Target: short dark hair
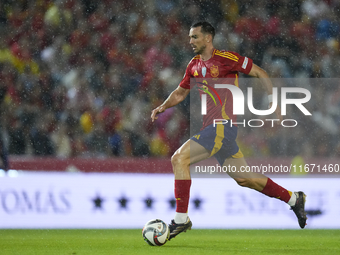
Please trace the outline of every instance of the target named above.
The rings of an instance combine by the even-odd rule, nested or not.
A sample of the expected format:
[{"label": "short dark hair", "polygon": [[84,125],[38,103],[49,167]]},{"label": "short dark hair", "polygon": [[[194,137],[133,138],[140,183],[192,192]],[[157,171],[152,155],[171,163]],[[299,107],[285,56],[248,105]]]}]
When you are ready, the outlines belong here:
[{"label": "short dark hair", "polygon": [[191,28],[201,27],[201,31],[202,33],[206,33],[211,34],[213,39],[214,39],[215,33],[215,29],[209,22],[205,21],[198,21],[191,25]]}]

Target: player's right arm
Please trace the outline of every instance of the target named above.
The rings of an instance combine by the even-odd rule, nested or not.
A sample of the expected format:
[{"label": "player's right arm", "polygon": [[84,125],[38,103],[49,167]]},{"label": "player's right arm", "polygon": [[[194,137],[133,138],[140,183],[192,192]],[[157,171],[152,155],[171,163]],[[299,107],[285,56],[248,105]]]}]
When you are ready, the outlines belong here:
[{"label": "player's right arm", "polygon": [[186,71],[182,80],[179,85],[169,96],[163,103],[163,104],[159,106],[153,110],[151,116],[152,122],[154,122],[154,120],[158,118],[156,115],[165,111],[165,110],[178,104],[184,100],[190,92],[190,78],[193,77],[191,73],[191,69],[193,65],[193,60],[198,57],[196,55],[189,63],[186,69]]},{"label": "player's right arm", "polygon": [[190,89],[186,89],[181,87],[182,86],[178,86],[169,96],[163,103],[163,104],[159,106],[153,110],[151,116],[152,122],[154,122],[154,120],[158,118],[156,115],[165,111],[165,110],[178,104],[184,100],[186,98],[190,91]]}]

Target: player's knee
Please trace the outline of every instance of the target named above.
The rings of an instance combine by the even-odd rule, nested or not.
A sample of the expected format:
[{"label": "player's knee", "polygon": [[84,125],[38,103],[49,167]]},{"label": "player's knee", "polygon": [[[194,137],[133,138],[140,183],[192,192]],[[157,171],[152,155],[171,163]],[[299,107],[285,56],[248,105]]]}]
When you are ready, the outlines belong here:
[{"label": "player's knee", "polygon": [[247,187],[251,188],[255,185],[254,184],[252,180],[253,179],[247,178],[235,178],[235,180],[237,183],[239,185],[243,187]]},{"label": "player's knee", "polygon": [[181,164],[181,156],[179,152],[178,154],[177,150],[172,156],[171,158],[171,162],[173,167],[177,166]]},{"label": "player's knee", "polygon": [[184,155],[183,155],[177,151],[176,151],[171,158],[171,162],[173,167],[177,167],[180,166],[185,165],[187,164],[186,160],[187,161]]}]

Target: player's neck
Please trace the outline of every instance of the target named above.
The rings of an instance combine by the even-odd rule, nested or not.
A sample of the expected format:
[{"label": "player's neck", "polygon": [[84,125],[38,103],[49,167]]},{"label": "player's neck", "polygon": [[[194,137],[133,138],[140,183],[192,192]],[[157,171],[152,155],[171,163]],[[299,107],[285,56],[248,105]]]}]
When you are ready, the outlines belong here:
[{"label": "player's neck", "polygon": [[201,55],[200,53],[200,56],[202,61],[206,61],[210,59],[212,56],[213,50],[214,52],[214,47],[213,45],[209,45]]}]

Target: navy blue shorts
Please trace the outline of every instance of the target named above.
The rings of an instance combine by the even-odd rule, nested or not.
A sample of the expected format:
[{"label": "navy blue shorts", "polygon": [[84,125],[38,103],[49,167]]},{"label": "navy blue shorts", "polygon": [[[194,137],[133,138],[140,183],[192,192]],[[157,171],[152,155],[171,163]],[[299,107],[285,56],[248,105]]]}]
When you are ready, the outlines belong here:
[{"label": "navy blue shorts", "polygon": [[198,143],[211,152],[210,156],[214,156],[222,167],[225,160],[230,157],[239,158],[244,157],[238,146],[236,142],[237,132],[237,126],[231,126],[227,124],[215,124],[215,128],[212,124],[193,136],[191,139],[192,140]]}]

